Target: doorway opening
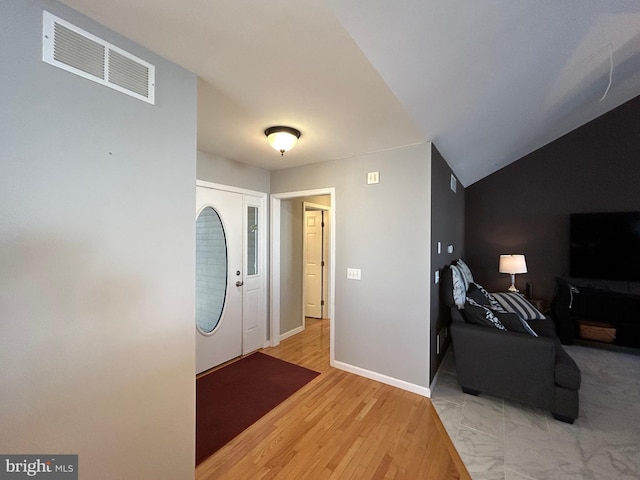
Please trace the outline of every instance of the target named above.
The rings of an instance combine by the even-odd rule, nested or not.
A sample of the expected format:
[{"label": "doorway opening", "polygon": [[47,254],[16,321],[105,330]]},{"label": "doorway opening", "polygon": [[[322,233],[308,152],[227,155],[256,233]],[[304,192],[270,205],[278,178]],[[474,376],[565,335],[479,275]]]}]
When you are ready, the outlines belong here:
[{"label": "doorway opening", "polygon": [[[276,346],[283,339],[304,329],[305,319],[305,305],[306,301],[304,275],[304,237],[305,202],[310,206],[309,211],[318,210],[329,219],[325,221],[325,233],[322,247],[325,251],[324,270],[320,285],[324,290],[325,302],[320,317],[328,317],[330,333],[330,365],[334,364],[335,324],[335,213],[336,208],[335,197],[335,188],[290,192],[271,195],[271,275],[270,306],[270,346]],[[316,275],[314,282],[321,278]]]}]

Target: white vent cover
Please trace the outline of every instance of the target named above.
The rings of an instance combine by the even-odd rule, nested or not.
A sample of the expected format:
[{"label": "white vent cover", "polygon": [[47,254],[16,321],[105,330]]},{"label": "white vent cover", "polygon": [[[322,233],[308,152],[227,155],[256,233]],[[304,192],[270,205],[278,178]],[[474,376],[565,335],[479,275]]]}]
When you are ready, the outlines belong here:
[{"label": "white vent cover", "polygon": [[134,97],[154,105],[155,71],[154,66],[119,48],[55,16],[44,10],[43,15],[43,61]]}]

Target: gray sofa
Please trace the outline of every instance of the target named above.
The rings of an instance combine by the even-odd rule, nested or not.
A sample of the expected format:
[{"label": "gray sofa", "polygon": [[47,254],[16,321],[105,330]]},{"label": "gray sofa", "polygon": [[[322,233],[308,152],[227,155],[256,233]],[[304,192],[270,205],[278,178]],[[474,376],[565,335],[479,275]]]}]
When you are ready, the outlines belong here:
[{"label": "gray sofa", "polygon": [[[513,299],[524,304],[523,296],[512,297],[517,294],[489,294],[473,281],[471,273],[464,263],[460,260],[442,270],[441,281],[442,300],[450,308],[452,320],[450,328],[459,383],[465,393],[476,395],[483,393],[517,401],[549,410],[555,419],[572,424],[579,414],[580,371],[576,364],[562,347],[556,335],[553,320],[537,311],[523,312],[503,302]],[[526,319],[533,315],[538,319]],[[496,298],[503,304],[496,304]]]}]

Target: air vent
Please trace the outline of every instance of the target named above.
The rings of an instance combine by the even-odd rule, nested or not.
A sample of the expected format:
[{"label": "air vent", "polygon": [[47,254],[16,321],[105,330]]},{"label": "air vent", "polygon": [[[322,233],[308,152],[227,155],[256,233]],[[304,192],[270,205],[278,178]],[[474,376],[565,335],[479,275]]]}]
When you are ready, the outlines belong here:
[{"label": "air vent", "polygon": [[155,70],[154,66],[119,48],[47,12],[43,11],[43,61],[154,105]]}]

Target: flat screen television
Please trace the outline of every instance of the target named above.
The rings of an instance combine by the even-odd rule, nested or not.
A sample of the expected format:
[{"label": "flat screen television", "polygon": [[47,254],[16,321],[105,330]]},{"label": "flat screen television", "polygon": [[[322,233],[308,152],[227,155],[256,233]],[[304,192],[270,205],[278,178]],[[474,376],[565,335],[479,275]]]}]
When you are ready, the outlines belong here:
[{"label": "flat screen television", "polygon": [[613,212],[609,213],[583,213],[570,215],[570,273],[572,277],[607,280],[640,281],[640,212]]}]

